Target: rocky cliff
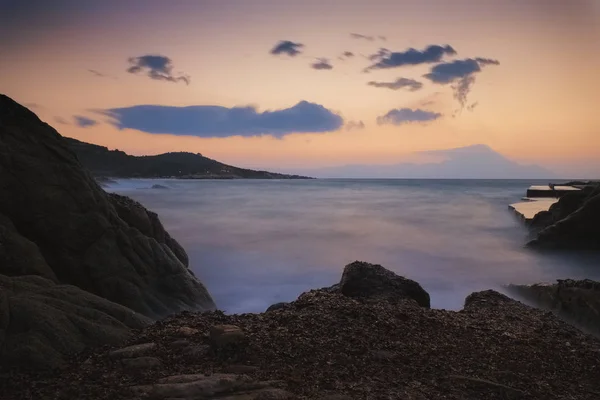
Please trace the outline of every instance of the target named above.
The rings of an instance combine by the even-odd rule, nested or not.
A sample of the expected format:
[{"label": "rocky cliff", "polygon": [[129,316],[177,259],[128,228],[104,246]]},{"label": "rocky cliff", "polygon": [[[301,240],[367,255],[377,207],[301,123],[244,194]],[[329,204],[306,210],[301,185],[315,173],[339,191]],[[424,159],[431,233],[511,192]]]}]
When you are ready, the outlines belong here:
[{"label": "rocky cliff", "polygon": [[[185,310],[211,310],[216,307],[206,289],[187,267],[187,256],[179,244],[165,231],[156,215],[130,199],[105,193],[80,163],[75,154],[56,130],[38,119],[36,115],[4,95],[0,95],[0,363],[12,359],[34,363],[45,353],[66,353],[80,349],[85,343],[102,343],[123,336],[129,328],[139,327],[150,318],[157,318]],[[18,351],[11,344],[16,342],[29,343]],[[60,357],[47,357],[58,361]]]},{"label": "rocky cliff", "polygon": [[[14,374],[4,380],[5,400],[81,398],[99,400],[127,399],[182,400],[216,399],[241,400],[293,399],[318,400],[398,399],[499,400],[597,400],[600,395],[600,341],[563,322],[552,314],[531,308],[492,290],[472,294],[466,299],[464,309],[459,312],[429,309],[427,305],[428,295],[416,282],[398,276],[382,267],[360,262],[347,266],[339,285],[326,289],[309,291],[284,307],[261,314],[225,315],[220,312],[198,314],[182,313],[148,327],[129,342],[127,347],[100,349],[77,358],[64,372],[39,380],[27,375]],[[372,282],[374,286],[359,283]]]}]

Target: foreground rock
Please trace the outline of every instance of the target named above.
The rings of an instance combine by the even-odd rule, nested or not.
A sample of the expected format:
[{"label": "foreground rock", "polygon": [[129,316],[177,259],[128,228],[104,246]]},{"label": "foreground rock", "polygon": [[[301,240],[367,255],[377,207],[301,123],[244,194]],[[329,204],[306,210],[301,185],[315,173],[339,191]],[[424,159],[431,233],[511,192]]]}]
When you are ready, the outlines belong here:
[{"label": "foreground rock", "polygon": [[0,355],[2,363],[27,367],[54,367],[64,364],[65,355],[83,351],[86,347],[107,344],[117,344],[129,338],[130,329],[139,329],[149,324],[150,320],[124,307],[70,285],[60,285],[40,276],[7,277],[0,274],[0,341],[2,348]]},{"label": "foreground rock", "polygon": [[[187,267],[187,256],[179,244],[166,233],[156,215],[130,199],[105,193],[83,168],[62,137],[52,128],[38,119],[36,115],[5,96],[0,95],[0,277],[5,288],[0,295],[0,366],[14,359],[10,343],[31,340],[30,366],[53,365],[52,359],[60,363],[62,354],[83,348],[86,344],[112,343],[113,339],[125,337],[124,332],[130,327],[138,327],[143,319],[134,312],[156,319],[183,310],[213,310],[215,306],[208,292]],[[47,280],[16,280],[11,278],[34,274]],[[25,311],[19,312],[16,304],[21,304]],[[5,300],[9,297],[17,299],[17,303]],[[17,285],[16,281],[28,284]]]},{"label": "foreground rock", "polygon": [[558,280],[556,284],[512,285],[507,286],[507,289],[516,296],[520,297],[536,306],[553,312],[567,321],[595,335],[600,337],[600,282],[596,282],[591,280]]},{"label": "foreground rock", "polygon": [[342,294],[347,296],[365,299],[372,298],[379,300],[396,300],[411,299],[421,306],[430,308],[430,295],[416,282],[411,280],[397,275],[381,266],[364,262],[357,261],[345,267],[339,285],[339,289]]},{"label": "foreground rock", "polygon": [[[70,370],[38,382],[27,375],[14,374],[4,382],[4,400],[55,398],[81,398],[98,400],[143,398],[150,399],[311,399],[452,399],[459,400],[516,399],[597,400],[600,392],[600,340],[583,333],[550,313],[531,308],[494,291],[475,292],[466,299],[464,309],[459,312],[429,309],[408,298],[390,301],[384,297],[363,298],[346,296],[339,290],[320,289],[307,292],[283,308],[262,314],[225,315],[220,312],[197,314],[186,312],[150,326],[130,341],[129,345],[143,345],[143,357],[161,360],[160,368],[145,368],[136,373],[123,373],[123,362],[110,354],[115,350],[102,350],[73,361]],[[236,346],[214,346],[214,335],[242,331],[245,339]],[[194,329],[199,333],[181,339],[181,328]],[[383,289],[390,286],[397,276],[389,275],[389,281],[381,280]],[[191,352],[192,347],[203,351]]]}]

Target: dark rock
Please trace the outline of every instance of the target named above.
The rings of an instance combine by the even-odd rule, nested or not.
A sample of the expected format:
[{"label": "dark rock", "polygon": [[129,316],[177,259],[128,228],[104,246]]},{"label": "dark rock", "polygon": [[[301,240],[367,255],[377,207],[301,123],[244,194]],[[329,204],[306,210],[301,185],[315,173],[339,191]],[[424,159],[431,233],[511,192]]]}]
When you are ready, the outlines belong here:
[{"label": "dark rock", "polygon": [[216,325],[210,328],[210,339],[212,344],[216,347],[222,347],[231,345],[235,345],[243,342],[245,338],[243,331],[238,327],[234,325]]},{"label": "dark rock", "polygon": [[[106,350],[100,349],[91,356],[82,356],[60,375],[50,378],[15,374],[4,381],[3,400],[61,399],[190,399],[249,400],[293,397],[292,392],[300,399],[345,399],[468,399],[473,400],[596,399],[600,389],[598,378],[598,361],[600,357],[600,340],[584,333],[559,319],[554,314],[529,307],[495,291],[478,292],[469,296],[464,309],[458,312],[420,307],[413,301],[365,301],[320,289],[304,293],[287,308],[270,313],[227,315],[221,312],[181,313],[149,326],[130,340],[132,345],[141,339],[158,343],[151,356],[162,359],[162,368],[124,377],[120,362],[106,362]],[[178,327],[186,326],[207,333],[214,325],[232,325],[244,331],[246,345],[236,351],[208,351],[200,356],[191,356],[186,349],[175,349],[169,345],[177,336]],[[256,370],[239,375],[234,365],[256,365]],[[206,338],[194,336],[194,344],[203,345]]]},{"label": "dark rock", "polygon": [[514,295],[527,301],[540,308],[551,311],[568,322],[597,336],[600,336],[600,282],[589,280],[558,280],[556,284],[512,285],[507,285],[507,290]]},{"label": "dark rock", "polygon": [[[10,224],[2,223],[17,232],[22,243],[15,247],[24,246],[24,238],[39,250],[30,252],[37,258],[23,274],[36,271],[61,283],[70,284],[151,317],[160,317],[182,310],[214,309],[214,303],[204,287],[186,268],[187,257],[179,245],[166,234],[155,214],[126,201],[122,196],[107,195],[83,168],[62,137],[52,128],[38,119],[36,115],[5,96],[0,95],[0,213],[10,220]],[[17,274],[14,262],[9,266],[3,262],[0,266],[0,273]],[[41,256],[49,269],[42,265]]]},{"label": "dark rock", "polygon": [[130,346],[112,351],[109,353],[109,357],[116,359],[132,358],[136,358],[147,355],[153,351],[156,347],[156,343],[151,342],[149,343],[139,344]]},{"label": "dark rock", "polygon": [[[212,310],[215,305],[202,283],[198,281],[187,267],[188,261],[185,251],[164,229],[157,216],[132,200],[119,195],[108,195],[82,166],[64,139],[53,128],[39,120],[35,114],[5,96],[0,95],[0,274],[4,277],[38,276],[38,278],[2,279],[7,292],[2,294],[4,299],[15,298],[2,312],[18,316],[5,320],[0,340],[0,364],[20,362],[13,354],[23,354],[22,359],[31,361],[29,367],[58,365],[65,354],[80,350],[87,344],[115,343],[126,336],[127,328],[138,327],[146,320],[133,311],[155,319],[183,310]],[[23,345],[23,338],[31,338],[31,346]],[[37,348],[39,356],[32,355]]]},{"label": "dark rock", "polygon": [[411,299],[417,302],[420,306],[430,308],[430,298],[428,293],[416,282],[398,275],[386,269],[380,265],[371,264],[365,262],[355,261],[345,267],[339,286],[340,292],[346,296],[366,299],[370,298],[379,299],[394,300]]},{"label": "dark rock", "polygon": [[161,379],[155,384],[135,386],[130,388],[132,394],[143,398],[160,400],[165,399],[203,399],[224,398],[246,400],[286,400],[295,398],[290,393],[271,387],[272,383],[267,381],[257,381],[245,375],[227,374],[218,373],[208,376],[200,374],[171,376]]},{"label": "dark rock", "polygon": [[135,358],[130,358],[122,359],[121,363],[125,369],[130,370],[133,372],[138,372],[136,371],[141,370],[160,367],[162,365],[162,361],[158,358],[154,357],[139,357]]},{"label": "dark rock", "polygon": [[166,186],[158,184],[155,184],[150,187],[153,189],[170,189]]},{"label": "dark rock", "polygon": [[557,208],[550,211],[557,214],[553,219],[554,223],[538,232],[537,238],[529,242],[528,246],[532,248],[545,249],[579,249],[600,250],[600,186],[583,200],[580,206],[578,206],[581,199],[573,196],[570,201],[562,205],[558,204]]},{"label": "dark rock", "polygon": [[199,330],[185,326],[178,328],[178,335],[184,337],[190,337],[198,334],[199,332]]},{"label": "dark rock", "polygon": [[56,368],[63,365],[67,356],[83,350],[87,347],[105,344],[117,344],[127,339],[130,334],[130,329],[139,329],[150,323],[150,320],[124,307],[70,285],[59,285],[40,276],[7,277],[0,274],[0,362],[5,365],[16,365],[29,368]]},{"label": "dark rock", "polygon": [[534,230],[539,231],[567,217],[578,209],[594,194],[593,190],[587,189],[585,190],[573,191],[564,195],[555,203],[551,205],[548,211],[542,211],[536,214],[530,223],[530,227]]},{"label": "dark rock", "polygon": [[285,302],[278,302],[280,303],[276,303],[268,307],[266,311],[264,312],[269,312],[282,309],[289,307],[289,303]]}]

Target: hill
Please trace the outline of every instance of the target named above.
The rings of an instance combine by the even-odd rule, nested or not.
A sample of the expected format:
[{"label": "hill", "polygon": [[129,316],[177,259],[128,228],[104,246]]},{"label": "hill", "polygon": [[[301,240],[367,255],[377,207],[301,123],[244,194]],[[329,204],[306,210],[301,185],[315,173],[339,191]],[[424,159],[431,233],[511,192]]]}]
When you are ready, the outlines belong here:
[{"label": "hill", "polygon": [[522,165],[507,158],[485,145],[473,145],[459,148],[422,152],[421,154],[440,157],[442,161],[421,164],[409,163],[402,163],[386,165],[347,165],[304,170],[295,172],[307,174],[321,178],[401,178],[424,179],[504,179],[555,178],[554,173],[536,165]]},{"label": "hill", "polygon": [[163,178],[167,177],[189,179],[311,179],[307,177],[246,169],[227,165],[201,155],[187,152],[174,152],[148,156],[133,156],[118,150],[110,150],[106,147],[83,142],[72,138],[65,138],[69,146],[77,155],[79,161],[97,177],[144,178]]}]

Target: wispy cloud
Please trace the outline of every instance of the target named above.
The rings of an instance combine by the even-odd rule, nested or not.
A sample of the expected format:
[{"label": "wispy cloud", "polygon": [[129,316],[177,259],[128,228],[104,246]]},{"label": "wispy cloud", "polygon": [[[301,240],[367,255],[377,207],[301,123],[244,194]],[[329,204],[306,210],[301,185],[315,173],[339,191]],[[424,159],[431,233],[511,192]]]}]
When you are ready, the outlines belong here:
[{"label": "wispy cloud", "polygon": [[380,35],[377,36],[367,35],[356,33],[350,33],[350,37],[354,39],[370,41],[381,40],[381,41],[385,41],[388,39],[384,36]]},{"label": "wispy cloud", "polygon": [[422,50],[410,48],[402,52],[391,52],[390,50],[383,48],[368,58],[375,63],[365,69],[365,71],[380,69],[385,69],[401,67],[411,65],[416,65],[440,62],[444,56],[456,55],[456,51],[449,45],[442,46],[438,45],[431,45]]},{"label": "wispy cloud", "polygon": [[245,137],[269,135],[279,138],[292,133],[318,133],[334,131],[343,126],[344,120],[337,114],[321,105],[305,101],[301,101],[292,107],[284,109],[260,112],[254,107],[237,107],[229,108],[220,106],[202,105],[183,107],[179,107],[156,105],[142,105],[104,110],[103,114],[113,118],[112,123],[120,129],[133,129],[154,134],[169,134],[183,136],[214,137],[245,136]]},{"label": "wispy cloud", "polygon": [[73,118],[76,125],[80,127],[85,128],[97,125],[98,123],[97,121],[83,116],[75,115]]},{"label": "wispy cloud", "polygon": [[458,101],[462,108],[466,106],[468,96],[475,81],[475,75],[482,71],[482,67],[490,65],[500,65],[499,61],[486,58],[468,58],[470,59],[456,60],[451,62],[441,63],[432,67],[430,73],[424,75],[424,77],[437,84],[443,85],[452,84],[452,88],[454,92],[454,98]]},{"label": "wispy cloud", "polygon": [[318,70],[329,70],[333,69],[333,67],[327,58],[318,58],[317,61],[311,64],[311,68]]},{"label": "wispy cloud", "polygon": [[63,118],[59,116],[55,116],[57,117],[54,117],[54,121],[60,124],[65,125],[69,125],[69,122]]},{"label": "wispy cloud", "polygon": [[103,78],[107,78],[116,79],[116,77],[111,75],[105,74],[93,69],[88,69],[87,71],[97,77]]},{"label": "wispy cloud", "polygon": [[400,125],[408,123],[421,123],[433,121],[441,117],[442,114],[430,111],[419,109],[401,108],[403,109],[393,109],[384,115],[377,118],[377,124],[382,125],[387,124]]},{"label": "wispy cloud", "polygon": [[297,43],[287,40],[282,40],[271,49],[270,54],[275,55],[286,54],[289,56],[294,57],[302,52],[302,48],[305,46],[301,43]]},{"label": "wispy cloud", "polygon": [[184,74],[176,75],[173,74],[173,65],[172,60],[168,57],[160,55],[143,55],[145,56],[132,57],[128,59],[130,66],[127,70],[127,72],[135,74],[142,73],[146,73],[146,76],[154,80],[159,80],[176,83],[179,82],[183,82],[188,86],[190,82],[190,77]]},{"label": "wispy cloud", "polygon": [[363,121],[349,121],[345,124],[344,128],[347,130],[361,130],[365,128],[365,125]]},{"label": "wispy cloud", "polygon": [[371,81],[367,83],[370,86],[381,88],[385,88],[393,90],[397,90],[405,88],[410,91],[417,91],[423,87],[422,83],[413,79],[406,78],[400,77],[396,81],[388,82],[383,82]]}]

